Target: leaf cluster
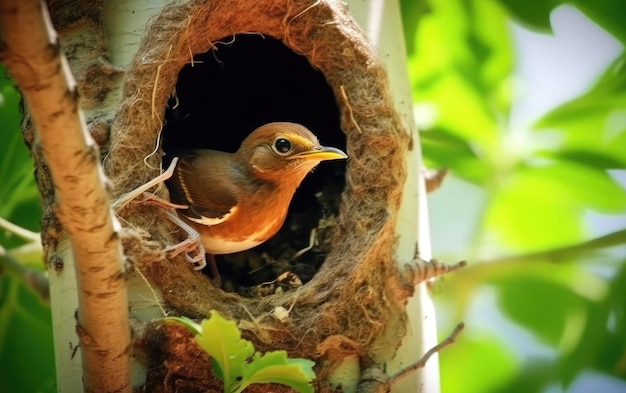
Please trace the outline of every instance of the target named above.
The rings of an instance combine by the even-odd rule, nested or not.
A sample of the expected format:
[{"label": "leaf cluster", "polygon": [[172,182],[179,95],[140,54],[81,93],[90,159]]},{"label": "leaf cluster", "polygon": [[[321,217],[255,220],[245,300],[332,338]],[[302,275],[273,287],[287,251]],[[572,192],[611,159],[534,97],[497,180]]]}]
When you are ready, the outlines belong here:
[{"label": "leaf cluster", "polygon": [[[19,392],[56,392],[51,318],[49,305],[41,300],[24,282],[21,277],[14,275],[7,269],[0,268],[0,365],[0,385],[4,391]],[[39,231],[39,222],[41,215],[41,204],[33,173],[33,164],[20,132],[21,115],[19,95],[13,83],[4,77],[6,71],[0,64],[0,217],[30,231]],[[8,230],[0,230],[0,258],[9,255],[19,258],[20,262],[30,268],[44,271],[44,266],[40,248],[34,247],[34,252],[27,252],[28,242]]]},{"label": "leaf cluster", "polygon": [[241,337],[241,333],[235,322],[225,319],[218,311],[212,310],[208,319],[204,319],[198,324],[187,318],[170,317],[166,319],[183,324],[196,335],[196,340],[200,346],[211,358],[213,366],[213,371],[224,383],[224,393],[239,393],[252,384],[276,383],[286,385],[301,393],[314,393],[311,383],[315,377],[313,369],[315,363],[309,360],[300,358],[288,358],[286,351],[280,350],[268,352],[261,354],[255,350],[253,343]]}]

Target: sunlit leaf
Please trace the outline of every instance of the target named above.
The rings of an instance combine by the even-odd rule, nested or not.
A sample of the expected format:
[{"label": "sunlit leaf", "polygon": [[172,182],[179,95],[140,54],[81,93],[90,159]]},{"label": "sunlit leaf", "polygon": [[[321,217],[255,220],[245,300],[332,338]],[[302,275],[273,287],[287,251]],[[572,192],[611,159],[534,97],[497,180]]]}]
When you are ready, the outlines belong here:
[{"label": "sunlit leaf", "polygon": [[40,392],[51,393],[56,392],[55,379],[55,371],[51,316],[49,306],[41,301],[34,292],[29,289],[19,280],[12,276],[0,277],[0,365],[0,384],[4,392]]},{"label": "sunlit leaf", "polygon": [[[447,0],[430,1],[432,11],[421,18],[416,33],[414,54],[410,59],[410,71],[416,103],[436,107],[433,129],[445,129],[448,133],[472,142],[478,155],[491,154],[498,149],[499,122],[508,116],[510,101],[510,76],[512,64],[510,35],[506,20],[506,13],[500,5],[494,2]],[[423,149],[429,155],[427,146]]]},{"label": "sunlit leaf", "polygon": [[497,137],[495,121],[479,91],[475,90],[461,75],[450,73],[444,78],[438,80],[436,85],[429,89],[425,86],[416,85],[414,90],[419,91],[424,95],[428,95],[428,99],[423,101],[418,98],[418,103],[438,106],[438,116],[436,120],[436,126],[446,130],[457,137],[471,142],[483,156],[487,151],[495,148],[499,141]]},{"label": "sunlit leaf", "polygon": [[246,384],[241,386],[243,387],[256,383],[279,383],[288,386],[302,393],[313,393],[314,391],[310,382],[316,377],[313,371],[314,362],[306,359],[288,359],[286,351],[273,351],[262,355],[257,352],[245,369],[243,380]]},{"label": "sunlit leaf", "polygon": [[214,372],[224,383],[224,391],[230,393],[240,393],[249,385],[257,383],[277,383],[287,385],[301,393],[314,393],[311,383],[315,377],[313,369],[315,363],[309,360],[300,358],[290,359],[285,351],[275,351],[264,353],[255,352],[254,345],[249,341],[242,338],[241,333],[235,322],[225,319],[218,311],[212,310],[209,319],[205,319],[199,324],[185,318],[171,317],[166,320],[182,323],[196,335],[196,341],[211,358]]},{"label": "sunlit leaf", "polygon": [[613,168],[622,168],[626,167],[626,112],[626,55],[622,54],[603,74],[589,92],[566,103],[552,110],[535,124],[535,129],[544,132],[548,130],[559,133],[561,137],[560,149],[564,151],[574,151],[579,154],[602,156],[605,163],[608,159],[616,164]]},{"label": "sunlit leaf", "polygon": [[541,392],[545,392],[547,387],[552,384],[557,380],[558,371],[556,369],[553,359],[538,358],[534,357],[526,362],[518,374],[515,379],[510,380],[508,384],[492,391],[500,393],[518,393]]},{"label": "sunlit leaf", "polygon": [[[564,341],[571,340],[577,343],[581,336],[585,325],[589,316],[588,311],[589,301],[565,286],[553,282],[531,277],[520,277],[501,282],[497,287],[499,294],[498,301],[503,312],[515,322],[524,326],[535,334],[543,341],[553,346],[565,345]],[[567,333],[574,337],[566,337]]]},{"label": "sunlit leaf", "polygon": [[[254,354],[254,345],[249,341],[241,338],[241,334],[235,322],[224,318],[216,311],[212,310],[208,319],[204,319],[199,326],[190,321],[184,324],[188,327],[193,327],[196,332],[196,339],[199,344],[211,357],[215,373],[219,378],[223,380],[225,387],[230,387],[239,386],[244,373],[244,368],[249,358]],[[176,320],[180,322],[181,318]]]},{"label": "sunlit leaf", "polygon": [[505,343],[498,341],[493,335],[476,337],[467,337],[463,333],[454,344],[440,352],[441,366],[441,383],[443,392],[481,393],[498,391],[499,387],[515,376],[519,367],[518,361]]},{"label": "sunlit leaf", "polygon": [[455,175],[478,184],[484,184],[491,174],[489,166],[485,160],[478,157],[467,140],[458,137],[450,133],[443,129],[434,129],[434,130],[423,132],[420,137],[425,159],[426,166],[431,167],[441,167],[454,168]]},{"label": "sunlit leaf", "polygon": [[[35,231],[39,231],[39,223],[41,215],[40,197],[35,182],[33,171],[33,163],[22,137],[20,129],[21,116],[19,110],[19,96],[11,81],[0,78],[0,216],[18,225]],[[22,240],[5,231],[0,231],[0,244],[7,249],[23,244]],[[3,70],[0,66],[0,74]]]},{"label": "sunlit leaf", "polygon": [[500,2],[504,4],[517,21],[529,28],[544,32],[551,32],[550,14],[553,9],[564,1],[560,0],[530,0],[526,1],[512,0],[500,0]]},{"label": "sunlit leaf", "polygon": [[579,373],[586,368],[590,368],[603,371],[610,374],[615,374],[626,380],[626,367],[621,365],[626,357],[626,305],[624,301],[626,297],[626,263],[622,262],[621,266],[611,279],[609,292],[601,301],[589,304],[587,322],[577,345],[570,351],[563,354],[559,365],[562,382],[567,385],[573,381]]},{"label": "sunlit leaf", "polygon": [[[581,165],[576,163],[559,161],[552,164],[535,168],[529,170],[553,182],[562,188],[564,194],[562,195],[565,203],[577,201],[583,206],[603,212],[621,212],[626,211],[626,190],[619,185],[610,177],[606,171],[593,168],[586,165]],[[535,171],[541,171],[540,175]],[[536,190],[540,192],[543,190]]]},{"label": "sunlit leaf", "polygon": [[595,86],[590,90],[590,94],[599,95],[611,95],[609,93],[618,93],[623,92],[626,88],[626,52],[622,52],[622,54],[615,59],[607,68],[603,74],[599,76],[598,80]]},{"label": "sunlit leaf", "polygon": [[413,53],[414,47],[415,32],[419,22],[420,18],[424,15],[430,12],[430,6],[428,0],[401,0],[400,4],[404,34],[408,54]]},{"label": "sunlit leaf", "polygon": [[602,170],[622,168],[626,168],[626,156],[623,161],[618,159],[620,158],[592,151],[588,151],[573,149],[562,149],[564,150],[552,151],[548,151],[544,152],[546,157],[551,157],[560,160],[567,161],[585,166],[589,168]]},{"label": "sunlit leaf", "polygon": [[583,206],[571,193],[570,188],[562,184],[543,168],[521,168],[502,185],[487,208],[484,225],[487,231],[496,239],[508,246],[518,250],[532,250],[543,249],[577,243],[583,238],[583,230],[580,216],[583,211]]}]

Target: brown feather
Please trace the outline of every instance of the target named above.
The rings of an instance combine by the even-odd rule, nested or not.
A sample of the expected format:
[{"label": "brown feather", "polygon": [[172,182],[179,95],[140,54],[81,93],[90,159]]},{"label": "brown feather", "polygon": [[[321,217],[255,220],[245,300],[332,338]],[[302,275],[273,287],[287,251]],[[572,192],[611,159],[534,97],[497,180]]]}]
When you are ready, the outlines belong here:
[{"label": "brown feather", "polygon": [[[323,160],[345,158],[345,154],[339,150],[321,147],[315,135],[303,126],[292,123],[269,123],[257,129],[244,140],[239,150],[234,154],[212,150],[189,150],[172,155],[181,157],[173,177],[166,182],[172,203],[190,205],[190,209],[179,209],[179,215],[200,233],[204,247],[208,253],[217,254],[233,253],[251,248],[267,240],[279,230],[285,219],[290,202],[296,189],[310,170]],[[277,146],[279,138],[288,141],[289,148],[281,152]]]}]

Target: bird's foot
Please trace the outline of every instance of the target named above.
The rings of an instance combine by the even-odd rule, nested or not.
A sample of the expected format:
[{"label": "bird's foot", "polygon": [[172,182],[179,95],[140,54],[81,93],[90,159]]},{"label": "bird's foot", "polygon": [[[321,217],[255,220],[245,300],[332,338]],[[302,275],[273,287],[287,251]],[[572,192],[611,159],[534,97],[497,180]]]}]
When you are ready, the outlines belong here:
[{"label": "bird's foot", "polygon": [[174,257],[184,252],[186,261],[194,265],[194,270],[202,270],[207,265],[206,260],[206,253],[201,241],[200,234],[194,229],[182,220],[175,214],[168,210],[167,209],[164,213],[167,219],[175,224],[187,234],[187,238],[179,243],[165,247],[165,251],[169,257]]},{"label": "bird's foot", "polygon": [[213,279],[212,281],[215,286],[221,288],[221,277],[217,268],[216,259],[215,260],[215,255],[211,254],[207,254],[208,260],[208,264],[210,268]]},{"label": "bird's foot", "polygon": [[152,193],[144,192],[141,200],[138,200],[138,204],[139,203],[147,204],[157,206],[166,209],[187,209],[190,207],[186,205],[175,204],[165,199],[159,197]]},{"label": "bird's foot", "polygon": [[188,209],[187,205],[178,205],[147,192],[148,189],[170,178],[173,174],[176,165],[179,157],[175,157],[170,164],[168,168],[163,173],[144,184],[129,192],[124,194],[115,200],[112,205],[115,212],[119,211],[142,194],[143,198],[135,202],[140,203],[144,203],[158,206],[164,209],[165,214],[168,219],[182,229],[187,234],[187,238],[181,242],[174,245],[166,246],[165,251],[169,257],[173,257],[183,253],[186,261],[193,264],[195,270],[202,270],[206,265],[206,253],[202,245],[199,233],[192,228],[169,210],[172,209]]},{"label": "bird's foot", "polygon": [[178,157],[175,157],[170,164],[170,166],[163,173],[144,184],[140,186],[135,189],[124,194],[119,197],[112,203],[112,207],[115,212],[118,212],[122,209],[129,203],[140,195],[144,194],[147,190],[156,185],[168,179],[173,175],[175,167],[178,161]]}]

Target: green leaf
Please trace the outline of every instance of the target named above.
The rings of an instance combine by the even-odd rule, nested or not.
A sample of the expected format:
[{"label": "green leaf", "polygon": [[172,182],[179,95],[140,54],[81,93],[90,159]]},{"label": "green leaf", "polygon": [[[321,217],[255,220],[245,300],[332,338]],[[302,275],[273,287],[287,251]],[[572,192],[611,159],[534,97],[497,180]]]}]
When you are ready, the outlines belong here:
[{"label": "green leaf", "polygon": [[224,391],[228,393],[240,393],[248,386],[255,383],[277,383],[286,385],[303,393],[313,393],[311,383],[315,376],[313,369],[315,363],[309,360],[297,358],[289,359],[285,351],[275,351],[262,354],[255,352],[253,344],[249,341],[241,338],[241,333],[234,321],[226,320],[218,311],[212,310],[209,318],[198,324],[186,318],[170,317],[165,320],[178,322],[184,325],[196,334],[196,341],[212,359],[214,372],[224,383]]},{"label": "green leaf", "polygon": [[[535,277],[517,277],[509,279],[502,280],[497,287],[499,292],[498,302],[503,312],[515,322],[527,328],[543,341],[555,347],[566,345],[570,348],[580,339],[586,320],[589,301],[569,288],[554,281]],[[571,338],[566,336],[566,330],[570,332]]]},{"label": "green leaf", "polygon": [[589,304],[585,327],[577,344],[567,353],[563,354],[559,367],[562,382],[567,385],[571,383],[580,372],[586,368],[601,370],[609,374],[613,373],[622,378],[626,378],[626,370],[620,365],[626,355],[626,308],[624,302],[626,298],[626,264],[624,260],[610,281],[610,287],[607,295],[598,301]]},{"label": "green leaf", "polygon": [[612,63],[588,92],[550,111],[535,124],[534,128],[539,132],[548,132],[557,133],[561,141],[559,147],[560,151],[572,151],[589,156],[594,155],[603,161],[614,161],[613,168],[622,168],[626,167],[626,111],[626,53],[624,53]]},{"label": "green leaf", "polygon": [[0,276],[0,366],[0,384],[2,391],[11,392],[32,392],[53,393],[57,391],[55,384],[55,367],[51,317],[49,305],[43,303],[40,298],[19,279],[10,275]]},{"label": "green leaf", "polygon": [[[475,332],[471,337],[463,333],[454,344],[439,353],[441,361],[441,376],[442,392],[454,392],[473,393],[496,392],[498,388],[515,376],[519,367],[518,362],[505,343],[499,341],[491,334],[487,335],[483,332]],[[484,369],[488,364],[488,372]]]},{"label": "green leaf", "polygon": [[224,381],[225,387],[231,387],[230,391],[234,391],[233,387],[238,386],[243,375],[247,360],[255,353],[253,344],[249,341],[241,338],[241,333],[234,321],[226,319],[215,310],[211,310],[209,319],[204,319],[201,323],[201,333],[196,336],[196,339],[199,344],[212,358],[215,373]]},{"label": "green leaf", "polygon": [[557,381],[557,371],[553,359],[548,359],[533,357],[530,361],[526,362],[514,379],[509,380],[507,384],[498,388],[493,392],[504,393],[518,393],[541,392],[545,392],[549,391],[549,386]]},{"label": "green leaf", "polygon": [[250,363],[245,368],[243,382],[239,391],[254,383],[279,383],[290,387],[302,393],[313,393],[314,391],[311,382],[315,377],[313,370],[314,362],[306,359],[288,359],[286,351],[273,351],[261,355],[257,352]]},{"label": "green leaf", "polygon": [[606,171],[602,170],[598,170],[592,167],[571,162],[561,161],[555,161],[553,164],[536,168],[532,170],[536,175],[541,176],[552,181],[562,189],[564,199],[570,199],[571,203],[577,202],[588,208],[603,212],[614,213],[626,211],[626,190],[610,177]]},{"label": "green leaf", "polygon": [[415,33],[421,17],[430,12],[430,6],[427,0],[401,0],[400,4],[402,20],[402,24],[404,29],[404,35],[407,51],[409,54],[413,52],[414,48],[414,43]]},{"label": "green leaf", "polygon": [[560,160],[586,166],[586,167],[598,170],[616,169],[621,168],[626,168],[626,156],[623,161],[616,157],[603,154],[593,151],[588,151],[573,149],[562,149],[564,150],[550,151],[545,151],[546,156],[547,156]]},{"label": "green leaf", "polygon": [[524,250],[544,249],[578,243],[584,237],[582,215],[588,209],[609,213],[621,213],[626,211],[626,191],[603,170],[572,162],[555,160],[542,165],[522,165],[502,186],[489,205],[485,222],[486,227],[494,236],[513,248]]},{"label": "green leaf", "polygon": [[186,317],[166,317],[164,320],[167,322],[171,321],[173,322],[177,322],[181,324],[191,331],[194,335],[197,335],[202,333],[201,325]]},{"label": "green leaf", "polygon": [[[529,330],[542,340],[555,348],[558,356],[554,377],[567,387],[585,370],[593,369],[624,378],[626,373],[623,369],[620,373],[620,365],[626,353],[626,331],[624,299],[626,295],[626,265],[619,266],[616,273],[609,273],[610,281],[574,264],[543,265],[543,273],[532,267],[536,271],[529,275],[530,268],[522,271],[514,276],[493,280],[499,292],[499,303],[504,313],[511,319]],[[545,268],[550,269],[550,275],[545,274]],[[597,256],[590,260],[597,261]]]},{"label": "green leaf", "polygon": [[[415,104],[433,108],[434,115],[428,131],[445,129],[450,135],[471,142],[473,149],[480,157],[497,155],[500,146],[499,124],[508,117],[510,108],[512,56],[510,32],[503,7],[496,2],[482,1],[434,0],[429,2],[431,12],[421,16],[416,32],[414,51],[409,60],[409,67]],[[463,169],[459,166],[450,168],[455,171]],[[425,155],[431,155],[425,145]]]},{"label": "green leaf", "polygon": [[579,201],[548,171],[543,168],[522,167],[504,181],[497,193],[495,193],[487,207],[484,223],[487,233],[496,240],[516,250],[525,251],[544,249],[578,243],[583,237],[582,223],[580,217],[584,208]]},{"label": "green leaf", "polygon": [[500,0],[500,1],[520,23],[531,29],[534,29],[543,32],[551,33],[552,29],[550,21],[550,14],[554,8],[564,1],[558,0],[528,0],[524,1],[514,0]]},{"label": "green leaf", "polygon": [[626,45],[626,26],[624,22],[624,17],[626,14],[626,2],[618,0],[570,0],[570,2],[591,19],[624,44]]},{"label": "green leaf", "polygon": [[[23,140],[20,128],[21,116],[19,108],[19,94],[11,81],[0,77],[0,216],[18,225],[33,231],[40,231],[41,207],[40,198],[33,173],[33,163],[28,150]],[[6,231],[0,231],[0,245],[7,249],[22,245],[24,240]],[[3,73],[3,69],[0,65],[0,73]]]},{"label": "green leaf", "polygon": [[441,167],[454,168],[455,175],[477,184],[483,184],[491,177],[491,170],[485,160],[477,156],[472,147],[466,140],[458,137],[444,129],[438,128],[420,133],[420,139],[427,167]]}]

